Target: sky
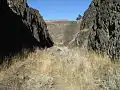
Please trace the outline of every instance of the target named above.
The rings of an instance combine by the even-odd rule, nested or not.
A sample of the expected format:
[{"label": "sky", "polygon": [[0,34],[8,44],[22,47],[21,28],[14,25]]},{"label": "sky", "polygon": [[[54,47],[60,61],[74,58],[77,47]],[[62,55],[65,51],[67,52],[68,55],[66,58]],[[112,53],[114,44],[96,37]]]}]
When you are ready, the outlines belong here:
[{"label": "sky", "polygon": [[78,15],[81,14],[79,15],[83,15],[85,11],[88,7],[92,0],[28,0],[28,2],[29,6],[39,10],[40,14],[42,15],[45,20],[75,20]]}]

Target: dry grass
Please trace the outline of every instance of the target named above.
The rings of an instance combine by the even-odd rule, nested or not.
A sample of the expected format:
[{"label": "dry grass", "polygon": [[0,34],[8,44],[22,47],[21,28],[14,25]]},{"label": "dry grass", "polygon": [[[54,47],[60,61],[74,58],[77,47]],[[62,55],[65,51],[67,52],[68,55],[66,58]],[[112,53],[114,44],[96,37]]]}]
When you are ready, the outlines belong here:
[{"label": "dry grass", "polygon": [[109,59],[105,57],[98,55],[94,53],[89,53],[83,49],[73,48],[75,49],[69,49],[66,47],[61,47],[55,46],[51,48],[43,51],[37,50],[33,53],[30,53],[27,58],[17,58],[13,58],[13,62],[17,60],[15,59],[19,59],[21,60],[16,62],[12,64],[9,68],[0,72],[0,90],[48,90],[120,90],[120,66],[119,62],[115,63],[111,63]]}]

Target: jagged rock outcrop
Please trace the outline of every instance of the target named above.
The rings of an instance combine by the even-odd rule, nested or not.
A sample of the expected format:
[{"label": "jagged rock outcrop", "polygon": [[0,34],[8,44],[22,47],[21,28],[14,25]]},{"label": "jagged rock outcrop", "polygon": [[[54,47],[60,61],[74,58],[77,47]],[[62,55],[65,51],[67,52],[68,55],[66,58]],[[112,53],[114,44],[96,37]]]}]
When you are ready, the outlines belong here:
[{"label": "jagged rock outcrop", "polygon": [[[90,33],[88,35],[88,49],[91,50],[102,52],[103,52],[107,53],[110,57],[112,59],[120,59],[120,0],[93,0],[86,12],[84,14],[83,19],[81,23],[81,31],[87,28],[89,28]],[[79,35],[78,37],[80,38]]]},{"label": "jagged rock outcrop", "polygon": [[53,46],[53,42],[48,32],[46,23],[44,21],[42,17],[39,13],[38,10],[32,9],[34,8],[29,7],[26,0],[0,0],[0,34],[0,55],[9,55],[11,53],[20,51],[25,48],[29,48],[32,49],[34,47],[41,47],[39,48],[49,47]]},{"label": "jagged rock outcrop", "polygon": [[76,19],[77,20],[81,20],[82,19],[82,15],[81,17],[80,13]]}]

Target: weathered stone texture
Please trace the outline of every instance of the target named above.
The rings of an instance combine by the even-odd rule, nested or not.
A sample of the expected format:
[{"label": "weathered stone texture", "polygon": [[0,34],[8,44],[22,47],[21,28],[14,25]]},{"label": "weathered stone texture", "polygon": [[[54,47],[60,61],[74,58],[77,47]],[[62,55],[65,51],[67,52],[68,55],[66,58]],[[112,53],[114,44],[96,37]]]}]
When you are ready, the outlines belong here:
[{"label": "weathered stone texture", "polygon": [[48,32],[46,23],[44,21],[42,17],[39,13],[38,10],[32,8],[28,6],[26,0],[0,0],[0,55],[7,55],[13,52],[17,52],[20,51],[25,48],[27,49],[31,49],[35,47],[43,48],[45,47],[49,47],[53,46],[53,42]]},{"label": "weathered stone texture", "polygon": [[83,30],[87,28],[89,28],[90,32],[89,36],[88,37],[88,49],[91,50],[102,52],[106,52],[112,59],[120,59],[120,0],[93,0],[89,7],[85,13],[83,17],[83,19],[81,23],[81,30]]}]

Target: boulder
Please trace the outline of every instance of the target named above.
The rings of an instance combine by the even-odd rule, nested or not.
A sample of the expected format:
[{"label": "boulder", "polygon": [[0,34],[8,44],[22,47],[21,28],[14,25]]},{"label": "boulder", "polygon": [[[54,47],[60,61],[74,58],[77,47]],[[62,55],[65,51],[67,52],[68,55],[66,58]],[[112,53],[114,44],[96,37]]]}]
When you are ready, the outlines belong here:
[{"label": "boulder", "polygon": [[0,0],[0,34],[0,55],[5,55],[5,56],[15,52],[19,52],[24,49],[32,49],[37,47],[41,48],[50,47],[54,44],[48,32],[46,23],[44,22],[43,18],[39,13],[39,11],[28,6],[27,1],[25,0]]},{"label": "boulder", "polygon": [[[84,14],[83,18],[81,19],[83,19],[81,23],[80,30],[81,30],[80,32],[85,29],[89,29],[89,34],[87,34],[88,38],[88,42],[87,47],[88,45],[88,50],[92,50],[94,51],[103,53],[103,52],[107,53],[110,57],[112,59],[120,59],[120,0],[93,0],[89,7]],[[80,38],[79,35],[78,37]]]}]

